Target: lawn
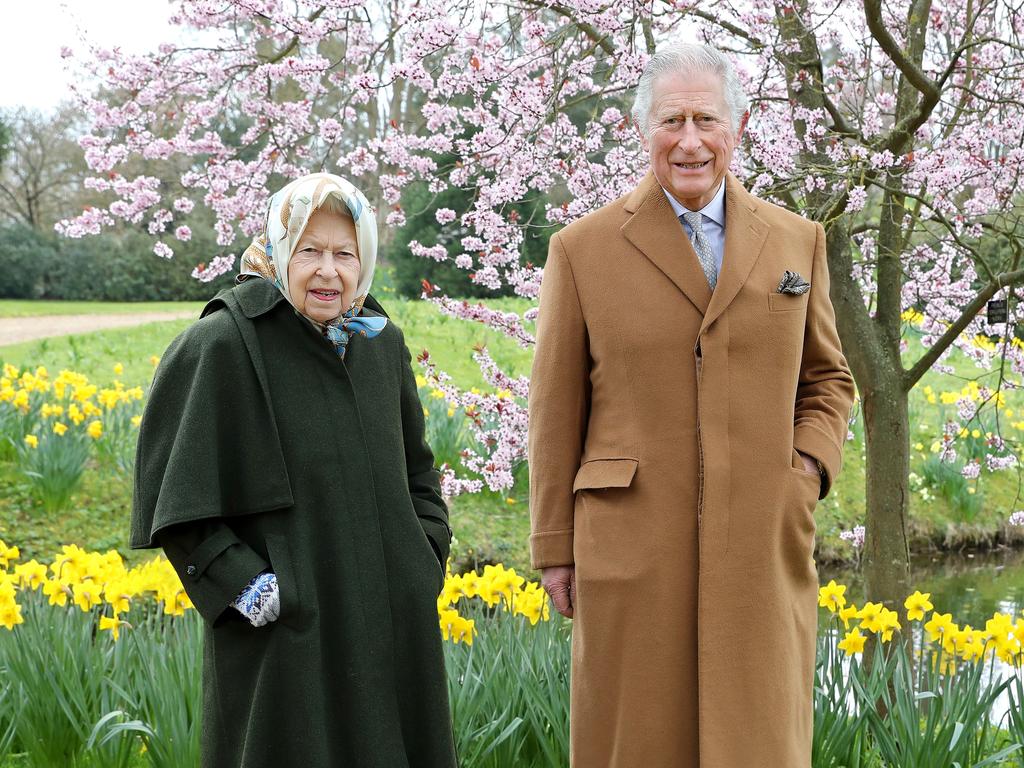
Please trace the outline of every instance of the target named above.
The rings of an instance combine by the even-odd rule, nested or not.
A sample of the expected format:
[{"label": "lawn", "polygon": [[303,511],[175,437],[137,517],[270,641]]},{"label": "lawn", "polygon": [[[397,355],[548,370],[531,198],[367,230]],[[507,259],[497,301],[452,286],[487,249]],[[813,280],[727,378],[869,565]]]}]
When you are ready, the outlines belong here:
[{"label": "lawn", "polygon": [[[68,541],[95,548],[123,547],[130,509],[130,485],[127,480],[88,471],[74,501],[74,511],[49,520],[32,505],[23,476],[13,464],[0,465],[0,529],[2,537],[23,547],[27,556],[48,557],[57,546]],[[1021,503],[1021,478],[1015,470],[982,474],[978,481],[966,481],[944,466],[944,491],[916,480],[911,497],[911,530],[915,552],[932,545],[948,548],[994,542],[997,536],[1021,538],[1022,530],[1008,528],[1006,519]],[[191,321],[183,320],[29,342],[0,348],[0,360],[21,367],[45,366],[54,374],[64,367],[84,374],[102,387],[114,380],[114,365],[122,363],[125,386],[147,385],[153,372],[153,361]],[[434,362],[461,386],[487,388],[471,355],[475,346],[486,346],[498,362],[514,375],[529,375],[531,353],[500,334],[477,324],[446,318],[425,302],[385,299],[386,310],[403,330],[414,357],[426,349]],[[528,491],[524,483],[505,493],[486,493],[454,499],[451,506],[456,542],[452,552],[459,566],[501,562],[522,569],[528,564]],[[863,522],[864,472],[862,428],[854,424],[855,439],[847,444],[843,470],[829,498],[818,504],[818,561],[850,559],[854,551],[838,534]],[[955,405],[928,404],[920,387],[911,397],[914,441],[922,447],[912,453],[912,470],[919,478],[934,461],[930,446],[940,434],[944,419],[955,414]],[[955,377],[930,372],[923,383],[938,393],[960,389],[967,380],[980,374],[971,363],[954,355]],[[520,312],[529,306],[525,300],[506,299],[491,303],[503,309]],[[1013,391],[1007,395],[1007,408],[1024,408],[1024,395]],[[1019,433],[1010,417],[1003,421],[1004,436],[1015,439]],[[199,305],[177,304],[197,309]]]}]

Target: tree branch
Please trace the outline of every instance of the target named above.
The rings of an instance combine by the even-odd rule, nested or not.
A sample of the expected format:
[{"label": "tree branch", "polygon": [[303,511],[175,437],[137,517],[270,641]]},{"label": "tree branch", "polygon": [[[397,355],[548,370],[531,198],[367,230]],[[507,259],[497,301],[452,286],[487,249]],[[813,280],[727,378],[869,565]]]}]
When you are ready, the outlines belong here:
[{"label": "tree branch", "polygon": [[917,64],[908,58],[898,44],[885,27],[881,15],[881,0],[864,0],[865,18],[869,29],[873,37],[909,82],[927,99],[938,100],[940,92],[937,86],[920,68]]},{"label": "tree branch", "polygon": [[1024,268],[997,274],[994,280],[984,286],[981,290],[964,308],[961,314],[942,335],[910,369],[904,371],[902,384],[905,391],[909,391],[935,363],[946,349],[954,342],[992,296],[1001,289],[1024,280]]}]

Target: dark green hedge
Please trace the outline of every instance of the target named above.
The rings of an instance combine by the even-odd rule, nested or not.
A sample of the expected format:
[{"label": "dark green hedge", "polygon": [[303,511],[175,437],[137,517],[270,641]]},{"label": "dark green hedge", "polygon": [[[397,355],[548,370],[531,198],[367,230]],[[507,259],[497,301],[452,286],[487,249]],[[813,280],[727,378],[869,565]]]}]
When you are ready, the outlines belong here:
[{"label": "dark green hedge", "polygon": [[108,301],[205,300],[232,283],[233,272],[205,284],[192,278],[191,273],[196,264],[209,258],[206,254],[219,252],[211,234],[207,236],[194,234],[190,243],[173,243],[177,255],[171,259],[163,259],[153,253],[153,238],[142,233],[129,231],[72,239],[41,233],[22,225],[0,226],[0,270],[5,278],[0,283],[0,298]]}]

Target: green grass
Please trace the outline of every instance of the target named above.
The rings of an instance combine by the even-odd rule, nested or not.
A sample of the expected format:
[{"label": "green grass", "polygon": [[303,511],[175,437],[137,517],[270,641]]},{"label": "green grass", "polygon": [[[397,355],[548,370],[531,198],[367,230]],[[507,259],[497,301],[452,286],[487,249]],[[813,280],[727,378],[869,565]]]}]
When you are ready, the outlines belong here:
[{"label": "green grass", "polygon": [[203,302],[101,302],[49,300],[45,301],[17,300],[0,300],[0,318],[88,314],[137,314],[159,312],[193,311],[197,314],[203,306]]},{"label": "green grass", "polygon": [[[71,542],[102,548],[119,545],[127,530],[130,488],[114,479],[96,478],[97,472],[87,472],[85,484],[76,497],[76,511],[55,522],[35,518],[24,508],[27,497],[15,469],[0,466],[0,536],[46,556],[60,543]],[[102,386],[112,381],[114,363],[124,364],[123,380],[128,386],[149,384],[153,369],[149,357],[161,355],[166,347],[192,321],[182,320],[35,341],[0,348],[0,359],[20,367],[46,365],[53,374],[63,368],[80,371]],[[486,387],[471,354],[474,346],[486,345],[495,359],[512,375],[529,375],[532,350],[525,350],[504,336],[481,325],[442,317],[431,304],[385,297],[381,298],[394,321],[402,328],[414,357],[428,349],[432,360],[462,387]],[[991,542],[1011,512],[1022,507],[1020,476],[1013,470],[992,474],[983,472],[976,490],[982,501],[976,516],[967,522],[951,502],[933,491],[935,498],[926,500],[916,491],[911,494],[910,528],[915,552],[934,544],[946,548]],[[527,489],[523,486],[503,496],[489,493],[456,499],[452,505],[452,518],[458,541],[454,554],[462,565],[500,561],[523,569],[527,564],[528,509]],[[828,498],[817,507],[819,562],[849,559],[853,550],[838,538],[839,532],[863,523],[864,469],[862,430],[857,426],[858,437],[846,445],[843,470]],[[911,394],[911,410],[924,421],[912,424],[912,437],[926,448],[911,455],[912,470],[920,475],[923,462],[931,456],[927,448],[941,431],[942,420],[954,411],[954,406],[927,405],[919,388]],[[982,374],[957,352],[949,358],[956,371],[953,377],[931,371],[920,385],[930,384],[937,392],[959,389],[966,380]],[[506,299],[488,303],[506,310],[521,312],[530,305],[523,299]],[[1008,392],[1007,401],[1024,418],[1024,393]],[[1004,432],[1013,437],[1019,433],[1004,422]],[[912,339],[912,350],[919,352],[921,347]],[[199,307],[185,303],[174,306]]]}]

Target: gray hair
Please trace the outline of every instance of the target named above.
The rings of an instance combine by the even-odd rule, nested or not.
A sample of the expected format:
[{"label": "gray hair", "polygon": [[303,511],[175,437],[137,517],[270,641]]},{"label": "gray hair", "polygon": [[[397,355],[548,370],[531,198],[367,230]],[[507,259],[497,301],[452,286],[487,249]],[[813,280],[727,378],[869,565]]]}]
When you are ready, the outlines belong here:
[{"label": "gray hair", "polygon": [[699,44],[675,42],[664,47],[656,52],[647,63],[637,86],[632,116],[644,136],[649,136],[649,117],[652,104],[654,83],[663,75],[673,73],[687,73],[706,72],[719,75],[722,79],[724,99],[730,114],[731,125],[734,132],[738,130],[742,117],[749,107],[749,102],[731,62],[726,56],[712,46]]}]

